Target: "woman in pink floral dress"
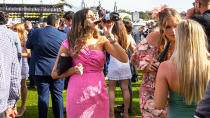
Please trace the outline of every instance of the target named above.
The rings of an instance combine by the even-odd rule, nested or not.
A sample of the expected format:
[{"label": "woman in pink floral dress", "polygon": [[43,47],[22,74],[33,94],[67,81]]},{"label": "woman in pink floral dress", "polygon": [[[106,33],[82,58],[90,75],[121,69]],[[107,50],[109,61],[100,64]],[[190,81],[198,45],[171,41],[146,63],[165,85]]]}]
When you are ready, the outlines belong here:
[{"label": "woman in pink floral dress", "polygon": [[156,31],[151,33],[137,45],[132,56],[131,61],[131,62],[139,68],[142,73],[143,71],[142,83],[140,87],[139,93],[140,101],[140,107],[142,118],[163,118],[167,116],[167,107],[166,107],[162,110],[158,110],[154,108],[154,99],[155,81],[156,75],[158,68],[159,67],[155,64],[157,61],[156,57],[157,59],[158,54],[164,50],[168,41],[170,42],[170,46],[166,55],[161,61],[169,59],[173,52],[175,40],[175,28],[179,21],[180,21],[180,17],[178,13],[178,12],[173,9],[169,8],[162,8],[155,16],[157,17],[159,29]]}]

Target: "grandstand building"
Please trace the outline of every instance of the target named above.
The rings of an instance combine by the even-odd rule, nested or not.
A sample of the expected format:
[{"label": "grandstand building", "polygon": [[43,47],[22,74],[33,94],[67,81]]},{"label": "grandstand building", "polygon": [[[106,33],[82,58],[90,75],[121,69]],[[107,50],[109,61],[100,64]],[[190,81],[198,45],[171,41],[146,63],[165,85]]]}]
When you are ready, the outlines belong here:
[{"label": "grandstand building", "polygon": [[37,22],[43,22],[49,14],[56,14],[62,17],[64,10],[64,6],[60,4],[53,5],[51,4],[47,5],[49,4],[0,4],[0,11],[5,11],[10,14],[9,15],[10,20],[13,19],[18,20],[20,22],[26,21]]}]

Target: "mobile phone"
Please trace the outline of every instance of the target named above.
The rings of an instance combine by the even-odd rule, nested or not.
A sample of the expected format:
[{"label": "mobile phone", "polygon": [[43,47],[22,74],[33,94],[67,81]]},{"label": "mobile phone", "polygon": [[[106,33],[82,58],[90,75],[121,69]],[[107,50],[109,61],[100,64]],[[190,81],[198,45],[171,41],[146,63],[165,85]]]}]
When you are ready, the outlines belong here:
[{"label": "mobile phone", "polygon": [[154,63],[158,66],[160,65],[160,62],[158,62]]}]

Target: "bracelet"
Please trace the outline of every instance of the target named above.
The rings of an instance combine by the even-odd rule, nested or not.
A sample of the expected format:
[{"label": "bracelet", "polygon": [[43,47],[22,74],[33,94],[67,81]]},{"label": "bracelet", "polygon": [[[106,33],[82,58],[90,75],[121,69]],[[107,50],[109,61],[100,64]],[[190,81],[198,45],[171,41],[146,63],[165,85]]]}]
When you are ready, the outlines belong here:
[{"label": "bracelet", "polygon": [[[116,41],[117,43],[117,41],[113,35],[107,35],[106,38],[111,42],[109,43],[114,44]],[[110,41],[110,39],[111,39],[111,40]]]},{"label": "bracelet", "polygon": [[109,39],[112,38],[110,39],[114,38],[114,36],[110,34],[105,37],[108,39]]}]

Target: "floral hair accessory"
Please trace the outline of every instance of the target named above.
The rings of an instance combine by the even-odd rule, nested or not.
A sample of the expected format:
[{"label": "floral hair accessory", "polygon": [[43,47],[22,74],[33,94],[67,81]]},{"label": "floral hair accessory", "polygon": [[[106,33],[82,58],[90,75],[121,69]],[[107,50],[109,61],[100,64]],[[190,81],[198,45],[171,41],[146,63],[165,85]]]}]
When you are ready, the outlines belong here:
[{"label": "floral hair accessory", "polygon": [[164,10],[164,9],[168,7],[167,5],[161,5],[163,6],[158,6],[153,9],[152,12],[153,12],[152,15],[153,18],[158,18],[160,12]]}]

